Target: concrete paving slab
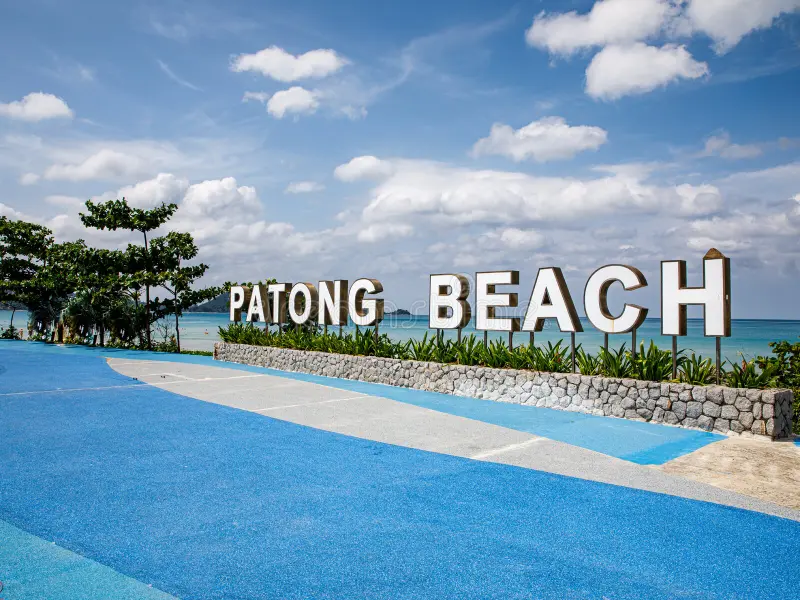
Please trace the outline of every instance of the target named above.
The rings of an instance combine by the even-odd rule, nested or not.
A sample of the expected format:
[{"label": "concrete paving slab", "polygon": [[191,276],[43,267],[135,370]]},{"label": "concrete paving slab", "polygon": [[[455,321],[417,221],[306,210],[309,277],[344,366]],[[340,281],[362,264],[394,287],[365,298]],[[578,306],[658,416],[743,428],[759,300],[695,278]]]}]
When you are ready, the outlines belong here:
[{"label": "concrete paving slab", "polygon": [[[273,418],[360,438],[412,448],[519,467],[747,509],[800,521],[800,511],[747,495],[740,490],[731,491],[589,450],[521,431],[393,400],[293,379],[290,386],[282,377],[269,376],[241,379],[241,371],[221,367],[182,363],[162,363],[161,370],[186,377],[162,386],[172,392],[205,401],[251,411]],[[152,374],[150,367],[137,365],[136,361],[108,359],[109,365],[121,374],[138,378],[139,369]]]}]

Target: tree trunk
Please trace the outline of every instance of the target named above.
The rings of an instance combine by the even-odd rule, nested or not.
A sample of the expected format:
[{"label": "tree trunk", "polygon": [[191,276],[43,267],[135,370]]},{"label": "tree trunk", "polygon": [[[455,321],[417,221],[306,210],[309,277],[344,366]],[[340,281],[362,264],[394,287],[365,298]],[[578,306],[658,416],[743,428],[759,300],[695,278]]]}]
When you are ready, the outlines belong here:
[{"label": "tree trunk", "polygon": [[151,349],[150,312],[150,298],[149,275],[149,252],[146,231],[143,230],[146,260],[146,272],[148,276],[148,282],[145,287],[146,289],[146,336],[147,350]]},{"label": "tree trunk", "polygon": [[13,322],[16,309],[17,308],[12,307],[12,313],[10,322],[9,326],[9,330],[13,330]]},{"label": "tree trunk", "polygon": [[104,348],[105,328],[103,325],[100,325],[99,331],[100,337],[100,346]]},{"label": "tree trunk", "polygon": [[[136,318],[138,320],[139,315],[138,311],[139,307],[139,296],[140,290],[138,287],[134,296],[135,308],[136,308],[135,312]],[[137,335],[139,342],[139,346],[142,347],[142,335],[141,328],[137,327]]]},{"label": "tree trunk", "polygon": [[176,338],[178,353],[181,353],[180,340],[179,317],[178,313],[177,298],[177,290],[174,295],[175,303],[175,318],[176,334]]}]

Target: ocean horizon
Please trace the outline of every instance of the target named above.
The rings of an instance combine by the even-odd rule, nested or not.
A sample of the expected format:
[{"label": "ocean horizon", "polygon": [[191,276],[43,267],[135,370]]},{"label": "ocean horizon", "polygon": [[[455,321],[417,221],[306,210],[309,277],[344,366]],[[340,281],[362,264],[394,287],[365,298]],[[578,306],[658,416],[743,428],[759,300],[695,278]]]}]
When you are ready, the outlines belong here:
[{"label": "ocean horizon", "polygon": [[[800,336],[800,320],[760,319],[732,319],[731,337],[722,339],[722,359],[729,361],[739,361],[770,353],[769,342],[782,340],[797,341]],[[188,313],[180,319],[181,346],[188,350],[212,350],[214,342],[219,341],[218,328],[229,323],[228,313]],[[389,316],[379,325],[379,331],[386,334],[394,341],[420,340],[426,333],[430,336],[436,332],[428,328],[428,315],[412,315],[408,316]],[[715,352],[715,339],[705,337],[703,333],[703,318],[689,318],[687,336],[679,338],[679,349],[713,359]],[[652,339],[660,348],[671,348],[671,338],[660,334],[660,318],[647,318],[637,332],[637,344],[643,341],[647,346]],[[603,334],[595,329],[584,316],[580,318],[585,331],[576,335],[576,342],[592,354],[603,345]],[[560,339],[569,345],[570,335],[559,332],[552,323],[548,322],[549,327],[535,335],[535,344],[557,343]],[[630,349],[631,334],[609,335],[609,346],[616,349],[624,343]],[[17,329],[26,329],[27,313],[18,310],[13,320]],[[529,332],[514,333],[514,345],[528,344]],[[0,327],[6,328],[10,321],[11,311],[0,311]],[[508,340],[508,333],[489,332],[489,340]],[[462,336],[474,334],[482,337],[483,332],[477,332],[472,324],[462,330]],[[457,331],[444,331],[445,338],[456,339]],[[342,328],[346,332],[352,332],[356,328],[352,324]]]}]

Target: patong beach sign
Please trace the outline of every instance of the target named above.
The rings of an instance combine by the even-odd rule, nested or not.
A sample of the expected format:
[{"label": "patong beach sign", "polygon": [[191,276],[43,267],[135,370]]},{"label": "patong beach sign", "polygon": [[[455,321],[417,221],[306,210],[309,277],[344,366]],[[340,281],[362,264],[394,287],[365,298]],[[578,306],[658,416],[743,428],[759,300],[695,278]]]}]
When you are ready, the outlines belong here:
[{"label": "patong beach sign", "polygon": [[[275,324],[315,322],[324,325],[346,325],[349,319],[357,326],[374,327],[384,319],[384,300],[373,296],[383,291],[383,285],[376,279],[361,278],[349,286],[346,280],[320,281],[318,286],[311,283],[278,283],[251,287],[233,286],[230,293],[230,321],[240,321],[244,313],[245,321]],[[514,332],[541,332],[547,320],[553,320],[561,332],[576,333],[583,331],[572,297],[560,267],[546,267],[538,270],[524,316],[498,316],[498,310],[519,307],[519,294],[513,291],[498,291],[498,286],[519,286],[519,271],[476,272],[474,296],[476,331]],[[727,337],[731,335],[730,260],[712,248],[703,259],[703,284],[698,287],[687,287],[687,262],[679,260],[661,262],[661,300],[662,334],[668,336],[685,336],[687,332],[687,307],[694,304],[704,308],[704,334],[709,337]],[[607,295],[612,285],[618,283],[628,292],[649,285],[641,271],[631,266],[614,264],[601,267],[590,276],[584,288],[583,304],[586,317],[595,328],[606,334],[628,333],[636,330],[645,319],[649,309],[633,304],[625,303],[621,312],[615,316],[609,309]],[[471,322],[473,313],[469,280],[463,274],[434,274],[430,276],[429,301],[429,327],[438,330],[463,329]]]}]

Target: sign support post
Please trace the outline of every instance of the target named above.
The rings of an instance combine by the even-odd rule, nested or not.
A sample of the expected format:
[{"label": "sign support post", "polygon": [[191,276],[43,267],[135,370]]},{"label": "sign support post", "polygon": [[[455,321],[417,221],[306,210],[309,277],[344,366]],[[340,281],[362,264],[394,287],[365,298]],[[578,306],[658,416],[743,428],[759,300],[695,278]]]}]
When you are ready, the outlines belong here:
[{"label": "sign support post", "polygon": [[574,331],[571,334],[571,365],[572,373],[576,373],[576,335]]},{"label": "sign support post", "polygon": [[677,367],[677,336],[672,336],[672,379],[675,380],[678,378]]}]

